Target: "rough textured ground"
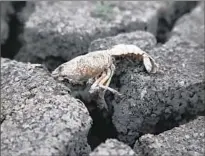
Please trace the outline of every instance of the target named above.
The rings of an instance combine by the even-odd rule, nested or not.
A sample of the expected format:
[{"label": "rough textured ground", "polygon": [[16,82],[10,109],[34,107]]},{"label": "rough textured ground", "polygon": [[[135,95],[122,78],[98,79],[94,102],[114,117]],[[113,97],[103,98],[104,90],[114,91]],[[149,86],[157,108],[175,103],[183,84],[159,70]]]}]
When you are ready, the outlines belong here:
[{"label": "rough textured ground", "polygon": [[153,48],[157,43],[156,39],[153,34],[149,33],[150,32],[140,31],[132,31],[134,32],[126,33],[122,33],[113,37],[108,37],[100,39],[95,40],[92,42],[91,43],[89,48],[89,52],[95,51],[100,50],[98,49],[105,50],[111,48],[112,48],[113,45],[120,44],[133,44],[139,47],[144,50]]},{"label": "rough textured ground", "polygon": [[[180,15],[192,6],[192,2],[182,2],[179,7],[177,2],[159,2],[155,1],[151,2],[131,1],[127,2],[106,2],[102,3],[98,2],[76,2],[72,1],[70,2],[36,2],[34,6],[34,11],[26,14],[31,14],[29,18],[25,22],[25,29],[22,36],[23,46],[20,51],[16,56],[15,59],[26,62],[35,62],[44,63],[51,70],[61,63],[71,59],[79,55],[87,52],[90,42],[96,38],[115,35],[121,32],[129,32],[135,30],[145,30],[156,34],[159,16],[164,14],[170,22],[175,15],[176,10]],[[24,17],[25,11],[22,16]]]},{"label": "rough textured ground", "polygon": [[181,156],[203,156],[205,153],[205,126],[204,128],[205,122],[205,117],[203,116],[204,117],[199,117],[193,121],[187,124],[182,125],[179,127],[174,128],[171,130],[162,133],[158,135],[147,134],[141,137],[135,144],[134,149],[136,153],[140,156],[145,156],[143,155],[150,156],[176,156],[174,155]]},{"label": "rough textured ground", "polygon": [[182,37],[183,40],[190,40],[199,44],[203,46],[204,46],[205,42],[204,37],[205,32],[204,23],[204,17],[205,11],[204,13],[205,4],[204,2],[200,2],[200,4],[189,14],[187,14],[180,18],[176,23],[172,31],[172,36],[178,36]]},{"label": "rough textured ground", "polygon": [[[111,87],[118,88],[118,91],[124,95],[122,98],[115,96],[111,103],[114,107],[113,122],[117,129],[119,139],[127,143],[132,144],[137,136],[141,133],[154,132],[158,132],[157,128],[161,128],[160,126],[161,122],[166,122],[164,126],[167,128],[180,121],[186,119],[186,115],[194,115],[205,110],[204,101],[204,58],[202,57],[204,54],[204,49],[194,44],[183,41],[179,39],[177,40],[173,40],[161,47],[158,47],[148,51],[157,61],[160,65],[162,72],[155,74],[147,74],[141,64],[137,63],[131,63],[127,61],[121,61],[117,66],[115,74],[111,83]],[[126,37],[124,42],[127,42]]]},{"label": "rough textured ground", "polygon": [[[92,52],[100,49],[101,50],[105,50],[111,48],[113,45],[118,44],[134,44],[145,50],[153,48],[156,44],[156,39],[151,33],[143,31],[135,31],[133,32],[120,34],[113,37],[108,37],[101,39],[95,40],[92,42],[91,43],[89,50],[89,52]],[[107,108],[107,104],[105,104],[100,99],[96,101],[96,102],[99,108],[103,109],[103,106],[105,109],[105,105]],[[89,100],[86,100],[93,97],[85,96],[86,95],[84,91],[83,93],[80,94],[82,99],[87,102]],[[117,60],[115,61],[119,62],[122,60]],[[129,60],[125,58],[126,62],[127,61]],[[97,95],[95,98],[97,99]],[[108,106],[109,108],[109,105]]]},{"label": "rough textured ground", "polygon": [[[17,8],[18,4],[14,5],[15,13],[10,8],[5,6],[2,16],[1,35],[6,46],[3,53],[13,53],[11,49],[16,48],[5,39],[12,36],[8,33],[7,28],[9,14],[15,14],[25,27],[21,35],[15,35],[16,40],[20,36],[22,47],[15,57],[17,61],[1,58],[1,149],[2,155],[60,155],[64,156],[73,155],[135,155],[169,155],[177,153],[181,155],[204,155],[204,142],[203,117],[196,117],[204,114],[205,108],[204,53],[204,2],[200,2],[196,8],[196,2],[181,1],[173,2],[136,2],[73,2],[27,2],[22,12]],[[95,111],[96,107],[90,109],[86,101],[90,100],[91,105],[96,104],[95,100],[85,99],[84,103],[72,96],[74,92],[64,85],[56,82],[50,75],[50,71],[60,64],[77,56],[91,51],[109,48],[118,43],[135,44],[154,57],[160,65],[160,72],[153,74],[146,73],[142,63],[130,58],[116,58],[116,70],[111,82],[110,87],[117,89],[124,96],[120,97],[112,95],[108,90],[105,97],[112,116],[103,116],[103,112],[99,110]],[[23,63],[19,61],[44,64],[48,69],[32,64]],[[131,148],[134,144],[135,154]],[[96,148],[91,152],[92,147]],[[92,124],[91,115],[93,120]]]},{"label": "rough textured ground", "polygon": [[[110,103],[114,108],[113,118],[113,122],[118,132],[118,138],[123,141],[131,145],[134,143],[136,136],[137,138],[140,134],[149,133],[159,133],[164,128],[171,128],[178,123],[187,121],[191,115],[193,116],[205,110],[204,99],[204,89],[205,85],[204,78],[204,48],[194,42],[185,41],[184,39],[173,35],[167,43],[162,46],[156,47],[151,50],[146,51],[155,58],[159,64],[162,72],[153,75],[147,74],[141,64],[137,63],[131,63],[127,61],[121,61],[117,66],[115,74],[111,83],[111,87],[118,88],[120,93],[124,94],[124,97],[120,98],[116,96],[112,99]],[[132,41],[122,36],[117,39],[114,36],[113,39],[108,38],[100,40],[94,41],[90,48],[91,50],[96,48],[101,49],[101,47],[105,48],[123,42],[132,44]],[[110,40],[114,40],[116,42],[110,42]],[[204,26],[199,24],[199,27]]]},{"label": "rough textured ground", "polygon": [[96,148],[93,152],[91,152],[89,156],[137,156],[135,152],[127,145],[115,139],[108,139],[104,142],[106,143],[103,143]]},{"label": "rough textured ground", "polygon": [[47,156],[56,155],[88,155],[90,148],[87,142],[87,135],[92,123],[87,110],[83,103],[73,98],[69,95],[66,87],[56,83],[56,81],[51,78],[49,73],[41,67],[36,67],[32,64],[26,64],[1,58],[1,63],[1,129],[1,154],[5,156],[18,155],[49,155]]}]

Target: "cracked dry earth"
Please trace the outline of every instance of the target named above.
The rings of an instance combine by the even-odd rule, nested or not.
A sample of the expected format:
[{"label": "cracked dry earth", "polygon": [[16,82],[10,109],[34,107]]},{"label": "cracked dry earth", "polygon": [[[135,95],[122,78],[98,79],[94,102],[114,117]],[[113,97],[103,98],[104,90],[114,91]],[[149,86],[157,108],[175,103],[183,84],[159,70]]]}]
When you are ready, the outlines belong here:
[{"label": "cracked dry earth", "polygon": [[[205,152],[205,88],[204,69],[205,65],[204,34],[204,1],[177,1],[173,2],[147,1],[129,1],[93,2],[85,1],[77,2],[71,1],[67,2],[63,1],[55,2],[43,1],[41,2],[1,2],[1,155],[6,156],[42,156],[130,156],[203,156]],[[81,94],[74,96],[73,89],[67,84],[57,82],[51,76],[51,72],[59,65],[75,57],[92,51],[106,49],[120,43],[137,45],[152,56],[160,65],[161,72],[154,74],[146,73],[142,63],[135,60],[121,59],[116,59],[116,70],[111,82],[110,86],[124,95],[123,97],[118,97],[107,91],[105,99],[109,107],[109,115],[105,116],[104,111],[99,108],[98,100],[82,94],[87,91],[82,87],[75,86]]]}]

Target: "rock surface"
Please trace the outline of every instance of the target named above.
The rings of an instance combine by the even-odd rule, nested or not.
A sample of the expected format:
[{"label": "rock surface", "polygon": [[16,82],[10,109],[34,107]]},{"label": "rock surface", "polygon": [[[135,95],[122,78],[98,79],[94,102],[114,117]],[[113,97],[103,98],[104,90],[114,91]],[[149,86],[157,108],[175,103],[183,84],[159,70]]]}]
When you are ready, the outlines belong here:
[{"label": "rock surface", "polygon": [[156,44],[157,44],[156,39],[153,34],[149,33],[150,32],[140,31],[135,31],[128,33],[124,33],[111,37],[102,38],[92,41],[89,48],[89,52],[96,51],[100,49],[103,50],[103,49],[105,50],[111,48],[112,48],[113,45],[120,44],[132,44],[136,45],[142,49],[144,50],[153,48]]},{"label": "rock surface", "polygon": [[5,156],[17,155],[45,155],[49,156],[54,155],[88,155],[91,149],[87,143],[87,135],[91,125],[92,121],[86,108],[82,102],[73,98],[68,94],[68,90],[65,86],[56,83],[56,82],[45,69],[38,65],[32,64],[27,64],[2,58],[1,59],[1,154]]},{"label": "rock surface", "polygon": [[[174,126],[178,123],[186,121],[189,116],[196,115],[205,110],[204,99],[204,89],[205,85],[204,78],[204,53],[204,49],[196,44],[190,42],[186,42],[180,38],[176,37],[172,37],[165,45],[145,50],[152,56],[153,56],[160,65],[161,71],[155,74],[147,74],[142,64],[135,60],[136,63],[132,63],[126,60],[121,60],[116,66],[116,71],[111,82],[110,87],[115,88],[125,96],[119,97],[116,96],[107,100],[114,108],[113,118],[113,122],[118,132],[118,139],[131,145],[135,142],[135,138],[141,134],[150,133],[155,133]],[[109,44],[117,44],[123,42],[127,44],[133,44],[133,41],[125,37],[122,36],[115,39],[106,38],[93,43],[90,48],[91,50],[97,47],[99,49],[113,46]],[[164,126],[160,126],[163,122]],[[111,43],[110,40],[114,40]]]},{"label": "rock surface", "polygon": [[205,12],[204,13],[205,2],[200,2],[198,5],[192,12],[185,15],[178,20],[175,25],[171,33],[173,37],[174,36],[179,36],[184,40],[189,40],[197,43],[200,45],[204,46],[205,42],[204,38],[205,30],[204,26]]},{"label": "rock surface", "polygon": [[105,142],[98,146],[95,150],[91,152],[89,156],[137,156],[133,150],[127,145],[115,139],[107,139]]},{"label": "rock surface", "polygon": [[[5,53],[10,53],[14,56],[12,49],[18,51],[13,44],[19,43],[18,37],[22,39],[23,46],[20,51],[15,57],[17,61],[1,58],[1,155],[63,155],[67,156],[96,155],[169,155],[177,153],[181,155],[204,155],[204,133],[203,126],[205,117],[199,117],[194,121],[184,124],[205,112],[205,96],[204,66],[205,62],[204,53],[204,2],[191,1],[157,2],[119,2],[64,2],[17,2],[11,7],[10,3],[4,3],[3,11],[1,15],[1,32],[3,39],[0,44],[6,41],[7,48],[3,49]],[[77,56],[91,51],[109,48],[114,45],[120,43],[137,45],[156,59],[160,66],[160,71],[155,74],[147,74],[141,62],[127,58],[115,58],[116,69],[110,86],[122,93],[122,97],[115,96],[107,90],[106,95],[106,101],[112,116],[106,115],[100,110],[96,110],[96,105],[99,101],[84,95],[86,107],[81,101],[73,97],[75,91],[62,84],[57,83],[50,75],[50,71],[60,64]],[[26,25],[23,34],[19,36],[20,32],[14,33],[17,41],[8,42],[8,24],[17,31],[21,24]],[[13,26],[8,19],[10,13],[16,21]],[[48,70],[41,65],[23,63],[19,61],[44,64]],[[73,88],[78,89],[85,93],[78,85]],[[134,151],[128,145],[132,146],[135,142]],[[91,152],[91,147],[96,149]],[[195,8],[188,14],[191,8]],[[180,18],[185,12],[187,14]],[[168,39],[166,33],[170,35]],[[159,134],[153,135],[148,133]]]},{"label": "rock surface", "polygon": [[[77,2],[72,1],[68,2],[35,2],[35,7],[34,11],[25,23],[24,33],[22,34],[23,46],[18,54],[16,55],[15,59],[20,61],[27,62],[44,63],[50,71],[55,68],[60,64],[87,52],[90,42],[100,37],[111,36],[115,35],[121,32],[128,32],[136,30],[144,30],[156,34],[159,14],[161,15],[168,10],[166,16],[170,16],[174,17],[176,11],[180,12],[184,12],[189,6],[193,6],[191,2],[183,2],[178,6],[178,2],[159,2],[155,1],[151,2],[136,1],[122,2],[117,1],[115,2]],[[26,14],[25,10],[22,14]]]},{"label": "rock surface", "polygon": [[145,156],[143,155],[150,156],[176,156],[174,155],[181,156],[204,156],[205,152],[205,126],[204,128],[205,122],[205,117],[203,117],[202,116],[189,123],[182,125],[179,127],[173,128],[173,129],[162,133],[158,135],[147,134],[143,136],[135,143],[134,150],[139,156]]}]

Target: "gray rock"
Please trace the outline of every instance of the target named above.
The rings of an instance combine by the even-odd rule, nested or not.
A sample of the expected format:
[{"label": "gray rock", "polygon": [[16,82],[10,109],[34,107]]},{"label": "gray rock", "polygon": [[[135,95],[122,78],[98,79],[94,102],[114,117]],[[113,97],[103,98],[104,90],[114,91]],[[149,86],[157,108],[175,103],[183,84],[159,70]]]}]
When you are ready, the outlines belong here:
[{"label": "gray rock", "polygon": [[1,44],[4,44],[8,37],[9,33],[9,25],[8,25],[10,20],[9,15],[13,14],[14,12],[13,6],[12,6],[11,2],[1,2],[0,4],[1,8],[0,12],[2,13],[0,14],[1,20],[1,28],[0,26],[1,30]]},{"label": "gray rock", "polygon": [[90,147],[87,143],[87,135],[91,125],[92,121],[86,108],[82,102],[71,97],[68,93],[69,89],[63,85],[57,83],[41,65],[33,64],[27,64],[2,58],[1,59],[1,154],[5,156],[34,155],[45,155],[49,156],[54,155],[80,155],[88,155],[90,152]]},{"label": "gray rock", "polygon": [[204,125],[205,123],[205,117],[203,116],[196,118],[195,120],[188,123],[180,126],[181,127],[176,127],[168,131],[162,133],[158,135],[147,134],[143,136],[136,142],[134,147],[134,151],[141,156],[145,156],[143,155],[150,156],[181,156],[204,156],[205,152],[204,146],[205,144],[205,137],[204,139],[205,133]]},{"label": "gray rock", "polygon": [[170,32],[173,26],[177,19],[178,19],[185,14],[189,12],[197,5],[198,1],[174,1],[176,2],[168,1],[169,5],[167,6],[171,5],[171,7],[164,7],[164,8],[160,10],[159,14],[159,18],[157,30],[157,36],[156,36],[159,43],[165,43],[169,37],[170,36]]},{"label": "gray rock", "polygon": [[[24,33],[22,34],[23,46],[14,59],[25,62],[36,62],[45,64],[49,70],[52,70],[62,63],[82,54],[87,53],[90,42],[100,37],[111,36],[115,35],[121,32],[130,32],[136,30],[145,30],[156,34],[158,21],[158,16],[159,16],[168,10],[167,16],[174,16],[178,2],[158,2],[154,1],[152,2],[136,1],[122,2],[118,1],[114,2],[71,2],[35,2],[35,10],[27,20],[26,19]],[[181,10],[186,10],[188,5],[193,3],[187,2],[180,2]],[[22,14],[26,14],[28,12],[23,10]]]},{"label": "gray rock", "polygon": [[102,38],[92,41],[89,48],[89,52],[100,50],[105,50],[110,48],[114,45],[119,44],[132,44],[136,45],[144,50],[149,49],[155,46],[157,42],[156,43],[156,39],[153,34],[149,33],[150,32],[140,31],[133,31],[135,32],[126,33],[122,33],[112,37],[108,37]]},{"label": "gray rock", "polygon": [[89,156],[137,156],[133,150],[127,145],[115,139],[108,139],[105,141],[106,142],[101,144],[92,152],[91,152]]},{"label": "gray rock", "polygon": [[[194,116],[205,110],[204,99],[204,89],[205,85],[204,80],[204,49],[192,42],[186,42],[177,37],[172,37],[172,39],[164,45],[151,49],[151,47],[146,49],[147,53],[154,57],[160,65],[160,71],[155,74],[147,74],[141,62],[135,61],[135,63],[123,59],[118,63],[116,65],[116,70],[111,82],[110,87],[114,88],[125,96],[122,97],[107,95],[107,99],[108,105],[113,106],[114,113],[113,114],[112,119],[118,133],[118,139],[131,145],[135,142],[135,140],[140,134],[160,132],[169,128],[171,128],[181,122],[186,122],[189,116]],[[133,42],[126,39],[122,34],[121,39],[113,37],[113,39],[102,39],[102,42],[97,42],[99,46],[93,44],[94,47],[105,47],[109,43],[114,44],[118,44],[118,41],[123,43],[129,44]],[[146,45],[145,43],[150,41],[146,39],[141,45]],[[164,124],[162,130],[160,124]],[[115,40],[115,42],[110,42],[110,40]],[[132,40],[137,44],[137,41]],[[92,49],[91,45],[90,49]]]},{"label": "gray rock", "polygon": [[173,28],[173,29],[171,33],[172,36],[179,36],[185,40],[189,40],[199,44],[203,46],[204,46],[205,42],[204,37],[205,32],[204,23],[205,16],[204,15],[204,9],[205,3],[203,2],[202,2],[198,4],[198,5],[192,12],[185,15],[178,20]]},{"label": "gray rock", "polygon": [[[145,50],[153,48],[156,44],[156,39],[151,33],[143,31],[135,31],[133,32],[120,34],[116,36],[103,38],[101,39],[93,40],[95,41],[91,42],[89,49],[89,52],[91,52],[99,50],[105,50],[110,48],[114,45],[119,44],[134,44]],[[81,94],[81,98],[82,96],[85,102],[88,99],[98,99],[96,102],[99,108],[101,108],[101,111],[106,105],[106,110],[108,106],[109,107],[102,98],[105,98],[103,97],[97,97],[99,96],[93,97],[85,96],[83,97],[84,94]],[[117,59],[116,61],[118,61]]]}]

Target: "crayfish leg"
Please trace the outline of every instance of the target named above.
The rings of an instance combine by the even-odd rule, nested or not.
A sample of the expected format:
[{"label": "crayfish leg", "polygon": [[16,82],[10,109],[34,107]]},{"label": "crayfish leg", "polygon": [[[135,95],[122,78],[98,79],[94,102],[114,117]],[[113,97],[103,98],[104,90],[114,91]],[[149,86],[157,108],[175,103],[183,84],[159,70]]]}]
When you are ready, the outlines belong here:
[{"label": "crayfish leg", "polygon": [[111,80],[115,70],[115,67],[113,63],[110,68],[107,69],[107,73],[105,70],[102,74],[101,77],[97,79],[93,85],[91,87],[89,92],[91,93],[95,92],[96,89],[99,88],[99,87],[104,89],[105,91],[108,90],[115,94],[120,95],[122,95],[119,92],[109,87]]}]

